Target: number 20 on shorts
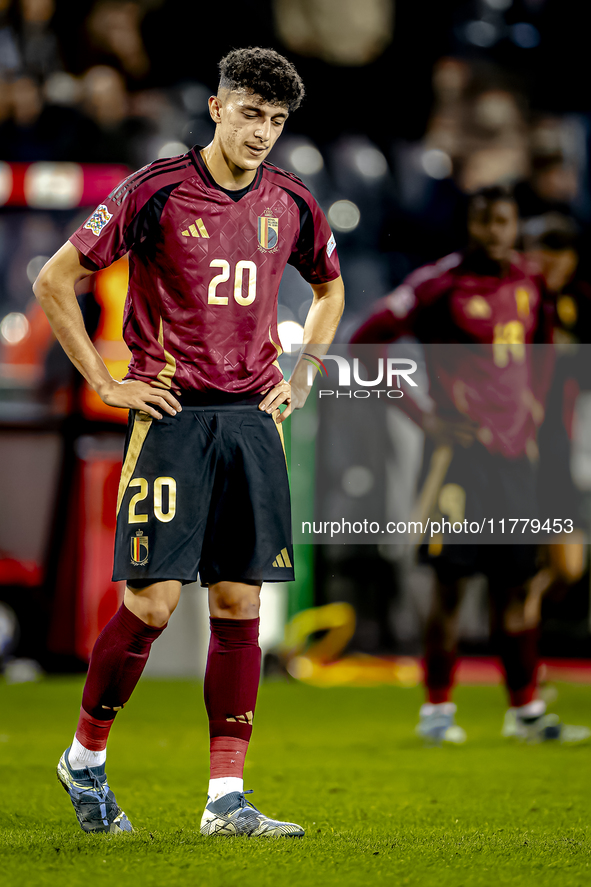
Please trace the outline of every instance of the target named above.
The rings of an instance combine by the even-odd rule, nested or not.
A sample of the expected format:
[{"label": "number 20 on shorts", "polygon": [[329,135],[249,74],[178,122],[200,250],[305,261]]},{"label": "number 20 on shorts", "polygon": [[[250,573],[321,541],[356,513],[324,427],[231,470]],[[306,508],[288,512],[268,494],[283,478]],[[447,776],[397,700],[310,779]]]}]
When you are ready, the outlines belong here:
[{"label": "number 20 on shorts", "polygon": [[[174,478],[162,476],[155,479],[153,489],[153,509],[154,515],[160,522],[170,522],[176,515],[176,482]],[[144,478],[133,478],[129,484],[129,488],[139,488],[138,492],[133,495],[129,503],[128,512],[128,524],[135,524],[147,523],[149,518],[147,513],[137,513],[136,509],[139,504],[148,498],[149,492],[149,482]],[[168,511],[163,511],[163,491],[166,486],[168,493]]]}]

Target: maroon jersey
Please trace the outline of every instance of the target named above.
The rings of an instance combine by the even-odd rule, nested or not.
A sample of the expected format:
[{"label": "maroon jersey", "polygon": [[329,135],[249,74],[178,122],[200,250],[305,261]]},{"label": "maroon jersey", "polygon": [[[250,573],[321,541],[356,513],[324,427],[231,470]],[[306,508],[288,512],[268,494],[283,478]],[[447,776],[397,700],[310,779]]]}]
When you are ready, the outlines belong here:
[{"label": "maroon jersey", "polygon": [[125,179],[70,238],[75,247],[101,269],[129,251],[130,273],[123,327],[124,338],[133,355],[127,377],[152,382],[175,389],[217,390],[235,394],[265,391],[283,378],[276,360],[281,351],[277,329],[277,294],[283,270],[288,262],[311,284],[325,283],[340,276],[334,238],[325,217],[309,191],[297,177],[263,162],[250,186],[239,191],[228,191],[215,183],[196,147],[184,155],[154,162]]},{"label": "maroon jersey", "polygon": [[[528,442],[535,440],[537,426],[541,419],[540,402],[545,394],[549,370],[540,353],[534,354],[525,345],[550,340],[540,281],[517,253],[504,277],[480,275],[470,270],[463,254],[455,253],[433,264],[417,269],[392,293],[377,304],[371,316],[354,334],[352,343],[390,342],[404,335],[414,335],[423,343],[457,343],[466,347],[425,349],[432,395],[441,414],[462,413],[479,424],[478,438],[491,451],[514,457],[531,451]],[[482,345],[477,349],[467,347],[475,343]]]}]

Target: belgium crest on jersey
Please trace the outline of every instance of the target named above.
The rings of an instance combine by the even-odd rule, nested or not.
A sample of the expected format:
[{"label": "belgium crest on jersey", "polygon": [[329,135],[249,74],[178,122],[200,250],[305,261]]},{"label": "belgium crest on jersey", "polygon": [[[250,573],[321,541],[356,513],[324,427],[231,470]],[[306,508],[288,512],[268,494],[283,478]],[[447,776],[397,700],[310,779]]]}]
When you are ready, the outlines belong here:
[{"label": "belgium crest on jersey", "polygon": [[135,536],[131,540],[131,557],[133,565],[144,565],[147,563],[149,554],[149,544],[148,539],[144,536],[142,531],[138,529]]},{"label": "belgium crest on jersey", "polygon": [[258,241],[260,246],[265,250],[272,250],[277,246],[278,240],[278,218],[266,215],[258,217]]}]

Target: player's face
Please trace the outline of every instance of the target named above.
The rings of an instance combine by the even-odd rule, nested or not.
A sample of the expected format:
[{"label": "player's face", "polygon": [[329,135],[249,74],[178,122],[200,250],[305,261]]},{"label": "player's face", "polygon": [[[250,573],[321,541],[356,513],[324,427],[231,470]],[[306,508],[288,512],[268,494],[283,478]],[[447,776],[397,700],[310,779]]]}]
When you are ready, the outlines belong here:
[{"label": "player's face", "polygon": [[241,91],[235,91],[210,99],[210,110],[213,118],[217,125],[216,136],[229,166],[244,170],[256,170],[267,156],[282,132],[288,113],[285,107],[266,103],[258,95]]},{"label": "player's face", "polygon": [[515,244],[518,233],[518,215],[515,203],[509,200],[500,200],[495,202],[473,207],[468,222],[468,228],[470,239],[473,245],[484,251],[491,260],[498,262],[507,261]]}]

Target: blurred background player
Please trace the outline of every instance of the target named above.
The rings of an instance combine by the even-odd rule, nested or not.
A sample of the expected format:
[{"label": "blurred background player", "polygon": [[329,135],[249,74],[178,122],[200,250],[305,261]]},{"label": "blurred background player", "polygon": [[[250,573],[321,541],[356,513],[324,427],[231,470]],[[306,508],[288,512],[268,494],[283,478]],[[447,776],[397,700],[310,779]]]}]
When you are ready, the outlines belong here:
[{"label": "blurred background player", "polygon": [[[450,522],[485,521],[512,518],[539,519],[535,465],[538,457],[536,438],[553,364],[549,349],[532,353],[525,345],[551,341],[551,308],[545,303],[541,278],[514,249],[518,234],[518,208],[511,193],[500,186],[477,191],[470,199],[468,213],[469,247],[413,272],[393,293],[378,303],[369,319],[353,334],[352,343],[386,343],[410,334],[423,343],[458,343],[457,349],[424,349],[434,410],[425,414],[405,398],[405,408],[444,453],[449,446],[450,460],[438,479],[438,517],[445,516]],[[555,715],[546,715],[546,703],[537,696],[538,634],[542,593],[549,578],[539,579],[539,553],[536,544],[492,544],[499,539],[498,532],[479,545],[462,536],[432,538],[428,555],[437,579],[425,635],[425,680],[427,699],[421,710],[417,732],[429,741],[463,742],[466,734],[455,724],[452,692],[456,662],[458,613],[467,578],[481,572],[488,578],[492,629],[502,661],[516,735],[528,738],[574,740],[587,737],[589,730],[561,725]]]},{"label": "blurred background player", "polygon": [[[271,49],[233,50],[220,63],[219,93],[208,100],[216,134],[208,147],[154,163],[125,179],[47,263],[36,281],[35,292],[67,354],[105,403],[130,410],[129,434],[119,489],[114,578],[128,581],[123,604],[101,633],[93,649],[75,738],[58,763],[58,778],[70,796],[84,831],[130,832],[131,824],[116,802],[105,776],[106,743],[115,715],[126,704],[145,667],[153,642],[160,636],[179,601],[181,586],[199,577],[209,588],[211,635],[204,693],[210,726],[210,784],[200,829],[203,835],[302,836],[301,826],[267,818],[244,799],[242,772],[251,732],[260,673],[259,598],[261,582],[293,580],[289,495],[280,423],[305,401],[308,391],[305,366],[296,366],[290,386],[278,367],[277,288],[289,261],[312,287],[313,297],[305,328],[305,342],[331,342],[343,308],[343,291],[335,245],[328,223],[308,189],[294,176],[263,162],[281,133],[288,114],[299,106],[305,90],[294,66]],[[130,252],[130,278],[123,332],[133,356],[125,382],[114,381],[87,335],[75,297],[75,283]]]},{"label": "blurred background player", "polygon": [[581,272],[581,259],[580,229],[572,218],[555,212],[549,212],[526,221],[523,227],[523,247],[528,260],[539,269],[543,277],[552,327],[552,338],[556,346],[556,365],[545,406],[545,419],[538,437],[540,452],[539,470],[540,480],[538,492],[541,511],[560,518],[569,514],[577,519],[578,526],[585,524],[583,500],[573,482],[570,465],[576,404],[580,391],[591,387],[591,378],[587,356],[581,344],[589,341],[591,310],[591,291]]}]

